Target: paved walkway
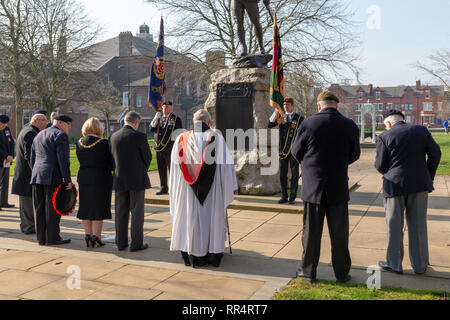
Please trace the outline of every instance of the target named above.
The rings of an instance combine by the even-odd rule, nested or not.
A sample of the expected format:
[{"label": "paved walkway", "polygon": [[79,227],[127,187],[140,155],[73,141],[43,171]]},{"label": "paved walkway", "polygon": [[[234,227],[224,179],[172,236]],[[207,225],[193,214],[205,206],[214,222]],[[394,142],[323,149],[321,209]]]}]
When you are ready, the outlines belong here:
[{"label": "paved walkway", "polygon": [[[140,252],[119,252],[112,243],[114,232],[114,221],[105,221],[103,234],[109,243],[104,247],[86,250],[82,225],[75,216],[63,217],[61,224],[62,237],[72,238],[71,244],[60,246],[38,246],[34,236],[23,235],[18,231],[20,222],[17,208],[0,211],[0,299],[268,299],[294,277],[302,250],[301,239],[302,215],[280,213],[275,206],[272,211],[229,210],[233,255],[225,254],[221,268],[208,268],[195,269],[183,266],[179,252],[169,252],[171,229],[168,207],[163,205],[148,205],[146,209],[144,230],[146,242],[150,243],[150,249]],[[386,229],[381,195],[381,177],[373,168],[375,150],[365,150],[360,161],[352,166],[350,172],[351,178],[359,181],[358,186],[351,194],[350,211],[350,250],[353,264],[351,274],[355,283],[367,283],[366,268],[385,258],[386,242]],[[405,257],[404,262],[405,276],[382,272],[382,285],[450,290],[450,176],[437,176],[435,183],[436,190],[429,198],[428,225],[431,268],[424,276],[414,276],[409,263],[407,241],[407,233],[405,233]],[[318,278],[334,280],[331,263],[331,251],[327,228],[325,223]],[[68,271],[69,266],[79,266],[81,273],[81,289],[69,290],[66,283],[71,275]],[[18,205],[18,198],[12,195],[9,201]],[[153,185],[158,185],[156,177],[152,176]]]}]

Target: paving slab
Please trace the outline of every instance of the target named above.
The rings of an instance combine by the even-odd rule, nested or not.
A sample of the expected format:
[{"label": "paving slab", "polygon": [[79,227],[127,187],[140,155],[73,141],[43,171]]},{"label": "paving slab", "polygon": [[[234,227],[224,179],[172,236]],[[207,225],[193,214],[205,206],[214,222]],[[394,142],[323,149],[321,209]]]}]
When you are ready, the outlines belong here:
[{"label": "paving slab", "polygon": [[283,244],[279,244],[258,242],[241,240],[233,244],[232,250],[233,248],[233,255],[238,255],[268,259],[272,257],[281,250],[284,246]]},{"label": "paving slab", "polygon": [[70,285],[74,284],[68,279],[62,279],[48,284],[24,294],[19,297],[22,298],[36,300],[79,300],[85,298],[102,289],[108,287],[108,285],[102,283],[84,280],[81,280],[79,289],[71,289]]},{"label": "paving slab", "polygon": [[22,270],[24,271],[56,259],[61,256],[39,252],[14,251],[12,250],[0,256],[0,267],[11,269]]},{"label": "paving slab", "polygon": [[161,291],[143,289],[132,287],[116,286],[112,285],[107,287],[92,294],[84,298],[83,300],[150,300],[161,294]]},{"label": "paving slab", "polygon": [[180,272],[169,279],[155,286],[154,289],[167,293],[174,293],[178,295],[189,296],[193,299],[199,299],[214,300],[218,299],[233,300],[242,300],[250,298],[264,283],[263,281],[258,281],[210,275],[187,272]]},{"label": "paving slab", "polygon": [[244,219],[236,218],[236,216],[233,216],[233,217],[229,219],[229,228],[231,233],[236,232],[248,233],[251,232],[256,229],[261,225],[263,224],[263,221],[259,221]]},{"label": "paving slab", "polygon": [[129,287],[133,287],[145,289],[150,289],[160,283],[175,275],[177,271],[159,268],[140,266],[131,265],[127,265],[119,269],[109,273],[99,278],[97,281],[110,284]]},{"label": "paving slab", "polygon": [[62,278],[58,276],[53,274],[43,274],[18,270],[7,270],[0,273],[0,294],[11,296],[19,296],[35,289]]},{"label": "paving slab", "polygon": [[286,244],[290,241],[297,235],[300,233],[300,228],[296,226],[284,225],[273,224],[265,223],[242,239],[245,241],[249,241],[264,242],[276,244]]},{"label": "paving slab", "polygon": [[281,213],[279,214],[278,214],[274,217],[272,219],[268,220],[268,223],[273,224],[289,225],[298,226],[302,226],[303,222],[303,215],[298,215]]}]

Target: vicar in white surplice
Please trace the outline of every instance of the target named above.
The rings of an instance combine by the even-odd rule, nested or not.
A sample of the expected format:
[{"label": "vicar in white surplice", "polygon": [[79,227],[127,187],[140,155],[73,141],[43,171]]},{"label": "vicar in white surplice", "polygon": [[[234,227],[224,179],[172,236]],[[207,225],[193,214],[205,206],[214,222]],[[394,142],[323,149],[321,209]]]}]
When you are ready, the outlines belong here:
[{"label": "vicar in white surplice", "polygon": [[172,224],[171,251],[180,251],[185,265],[196,267],[209,264],[218,267],[222,258],[225,248],[227,229],[227,207],[234,199],[234,191],[238,189],[235,170],[233,161],[223,136],[210,128],[211,117],[206,110],[202,109],[195,113],[193,118],[194,130],[188,131],[178,136],[172,149],[169,187],[170,191],[170,211]]}]

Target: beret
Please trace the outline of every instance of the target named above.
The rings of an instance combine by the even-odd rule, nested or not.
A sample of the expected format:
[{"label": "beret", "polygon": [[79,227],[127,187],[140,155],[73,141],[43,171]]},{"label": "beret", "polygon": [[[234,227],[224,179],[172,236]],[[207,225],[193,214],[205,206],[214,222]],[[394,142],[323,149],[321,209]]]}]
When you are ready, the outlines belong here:
[{"label": "beret", "polygon": [[47,115],[47,111],[42,109],[38,110],[35,110],[33,113],[33,115],[38,114],[42,114],[46,116]]},{"label": "beret", "polygon": [[320,93],[317,99],[317,101],[336,101],[338,104],[340,101],[336,96],[336,95],[329,91],[325,91]]},{"label": "beret", "polygon": [[393,115],[399,115],[403,117],[403,119],[406,119],[404,114],[400,111],[398,110],[393,109],[385,111],[383,115],[384,119],[385,119],[390,116]]},{"label": "beret", "polygon": [[72,118],[68,117],[70,116],[64,115],[57,115],[56,117],[55,115],[55,120],[57,120],[65,122],[71,122],[73,121]]},{"label": "beret", "polygon": [[173,106],[173,105],[172,101],[166,101],[162,104],[165,105],[169,105]]},{"label": "beret", "polygon": [[8,123],[10,120],[8,116],[6,115],[0,115],[0,122],[3,123]]},{"label": "beret", "polygon": [[294,104],[294,99],[292,98],[285,98],[284,101],[285,103],[289,103]]}]

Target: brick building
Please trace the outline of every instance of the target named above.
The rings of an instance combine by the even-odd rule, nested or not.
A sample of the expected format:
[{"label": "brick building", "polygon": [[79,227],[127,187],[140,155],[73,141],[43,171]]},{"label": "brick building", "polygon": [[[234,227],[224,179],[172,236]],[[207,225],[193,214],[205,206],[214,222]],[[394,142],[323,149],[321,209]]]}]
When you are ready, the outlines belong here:
[{"label": "brick building", "polygon": [[[112,83],[122,95],[123,99],[122,105],[117,107],[110,125],[111,133],[119,129],[118,120],[129,110],[135,110],[143,116],[139,130],[149,134],[149,124],[156,113],[147,101],[150,71],[156,51],[157,43],[153,41],[153,37],[148,26],[144,24],[140,26],[138,34],[134,35],[130,32],[122,32],[116,37],[94,44],[93,53],[83,70],[86,76],[94,75],[106,84]],[[193,113],[202,106],[208,95],[209,76],[201,64],[165,46],[165,65],[167,90],[164,99],[173,101],[174,107],[174,113],[182,119],[184,128],[190,128]],[[62,106],[57,112],[67,114],[74,119],[70,136],[81,137],[81,125],[91,116],[97,116],[103,123],[107,123],[102,115],[88,105],[72,101]],[[0,94],[0,114],[8,114],[11,119],[10,126],[14,136],[16,137],[14,120],[15,110],[13,97]],[[225,67],[225,53],[215,51],[206,53],[206,63],[212,72]],[[29,106],[24,106],[23,124],[28,123],[34,110],[40,107],[32,102]]]},{"label": "brick building", "polygon": [[[419,79],[414,86],[380,87],[375,87],[371,84],[367,85],[363,85],[357,81],[351,85],[346,85],[332,84],[329,89],[337,95],[341,101],[340,107],[346,115],[351,118],[359,125],[361,124],[361,106],[368,102],[377,105],[377,126],[383,125],[383,112],[390,109],[394,109],[402,111],[405,115],[408,123],[424,125],[430,124],[431,127],[441,127],[446,118],[450,118],[450,95],[445,86],[423,85]],[[366,126],[372,124],[370,117],[367,115],[365,120]]]}]

